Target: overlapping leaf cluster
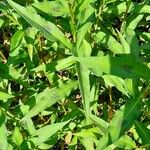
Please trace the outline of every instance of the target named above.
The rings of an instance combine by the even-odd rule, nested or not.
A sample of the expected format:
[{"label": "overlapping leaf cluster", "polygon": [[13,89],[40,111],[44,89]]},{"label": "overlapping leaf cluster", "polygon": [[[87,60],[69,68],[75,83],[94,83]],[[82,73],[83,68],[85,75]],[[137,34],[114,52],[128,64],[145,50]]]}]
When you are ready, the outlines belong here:
[{"label": "overlapping leaf cluster", "polygon": [[0,33],[1,37],[0,42],[0,149],[4,150],[19,149],[23,150],[32,149],[67,149],[71,150],[80,149],[92,150],[126,149],[134,149],[141,148],[148,149],[150,146],[150,104],[149,95],[150,87],[149,83],[150,77],[150,67],[149,63],[150,49],[150,2],[146,0],[137,1],[133,0],[74,0],[25,0],[23,1],[15,0],[0,1]]}]

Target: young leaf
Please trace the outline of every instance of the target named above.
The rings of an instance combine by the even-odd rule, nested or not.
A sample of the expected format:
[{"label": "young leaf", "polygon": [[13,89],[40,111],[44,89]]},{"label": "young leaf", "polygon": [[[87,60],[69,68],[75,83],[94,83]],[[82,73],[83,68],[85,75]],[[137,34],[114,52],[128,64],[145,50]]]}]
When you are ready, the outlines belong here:
[{"label": "young leaf", "polygon": [[122,34],[118,31],[117,33],[118,33],[123,49],[123,52],[126,54],[130,54],[131,52],[130,46]]},{"label": "young leaf", "polygon": [[10,5],[14,8],[16,12],[20,15],[29,23],[33,26],[37,28],[47,39],[51,40],[50,37],[52,35],[58,40],[62,42],[64,45],[70,49],[72,48],[72,45],[70,41],[66,38],[65,37],[64,35],[57,26],[52,23],[47,21],[43,18],[34,12],[33,12],[30,10],[26,8],[19,5],[11,0],[7,0]]},{"label": "young leaf", "polygon": [[126,37],[127,41],[130,46],[131,54],[137,59],[139,59],[140,49],[139,43],[137,38],[136,35],[135,31],[132,29],[128,28],[126,31]]}]

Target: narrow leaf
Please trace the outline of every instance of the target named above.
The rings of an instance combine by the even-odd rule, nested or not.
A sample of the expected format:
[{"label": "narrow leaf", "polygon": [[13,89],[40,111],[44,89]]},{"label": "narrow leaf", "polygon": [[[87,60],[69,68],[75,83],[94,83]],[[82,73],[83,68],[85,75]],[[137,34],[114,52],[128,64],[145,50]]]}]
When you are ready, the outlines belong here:
[{"label": "narrow leaf", "polygon": [[24,116],[26,117],[23,117],[22,121],[27,119],[36,115],[40,112],[56,103],[57,102],[61,100],[66,97],[70,93],[72,89],[76,89],[77,85],[77,82],[75,81],[71,81],[66,84],[63,84],[62,86],[58,88],[54,88],[50,89],[48,88],[42,92],[35,96],[36,102],[35,106],[33,106],[33,108]]},{"label": "narrow leaf", "polygon": [[72,56],[66,58],[64,58],[57,61],[54,61],[50,63],[40,65],[36,68],[32,69],[32,71],[36,71],[36,72],[40,71],[51,72],[59,71],[67,68],[73,65],[74,63],[75,65],[75,62]]},{"label": "narrow leaf", "polygon": [[16,145],[20,146],[23,141],[23,138],[21,133],[18,127],[15,127],[13,135],[13,138],[12,136],[14,143],[15,141]]},{"label": "narrow leaf", "polygon": [[113,57],[106,55],[107,56],[91,57],[77,57],[73,58],[77,61],[78,61],[86,67],[93,73],[98,76],[102,76],[104,74],[102,73],[110,74],[125,78],[137,79],[138,78],[144,78],[149,79],[150,75],[150,70],[147,66],[143,64],[139,61],[135,60],[132,56],[128,55],[122,55],[118,57]]},{"label": "narrow leaf", "polygon": [[110,75],[104,75],[102,76],[107,86],[113,87],[114,86],[120,91],[124,94],[128,96],[128,93],[126,88],[125,87],[125,81],[121,78],[116,76]]},{"label": "narrow leaf", "polygon": [[51,40],[50,37],[52,35],[58,40],[60,41],[66,46],[70,49],[71,49],[72,45],[70,41],[66,38],[65,37],[63,33],[61,32],[59,28],[52,23],[47,21],[43,18],[34,12],[33,12],[30,10],[26,8],[19,5],[11,0],[7,0],[10,5],[14,8],[16,12],[20,15],[29,23],[33,26],[37,28],[47,39]]},{"label": "narrow leaf", "polygon": [[10,94],[0,91],[0,100],[5,100],[11,98],[15,97],[14,96]]},{"label": "narrow leaf", "polygon": [[113,53],[118,54],[124,53],[124,51],[122,45],[112,36],[108,33],[106,33],[101,31],[97,33],[95,37],[95,40],[96,42],[101,44],[106,48],[110,49]]},{"label": "narrow leaf", "polygon": [[150,148],[150,131],[147,127],[146,129],[146,126],[145,126],[141,123],[137,121],[136,121],[134,125],[135,125],[136,130],[139,136],[142,141],[143,145],[148,146],[148,144]]},{"label": "narrow leaf", "polygon": [[3,114],[1,110],[0,111],[0,149],[5,150],[8,148],[7,135],[7,131],[5,123],[5,115]]},{"label": "narrow leaf", "polygon": [[45,126],[34,132],[30,140],[36,145],[34,146],[37,146],[48,140],[50,137],[56,133],[66,125],[69,121],[65,121],[65,122],[58,123],[50,125]]},{"label": "narrow leaf", "polygon": [[115,114],[115,115],[112,120],[108,129],[107,133],[101,138],[99,143],[97,147],[97,150],[102,150],[116,141],[132,126],[135,120],[136,120],[140,113],[140,111],[139,111],[141,106],[140,103],[141,102],[140,99],[131,99],[131,100],[121,107]]},{"label": "narrow leaf", "polygon": [[28,82],[24,80],[26,79],[23,79],[22,75],[15,69],[12,67],[2,63],[0,63],[0,71],[1,69],[0,77],[2,77],[4,79],[12,80],[26,87],[30,87],[31,86],[27,83]]},{"label": "narrow leaf", "polygon": [[32,6],[38,10],[39,10],[45,13],[56,17],[61,16],[65,16],[69,14],[68,2],[67,4],[67,2],[51,1],[43,1],[45,2],[33,3]]}]

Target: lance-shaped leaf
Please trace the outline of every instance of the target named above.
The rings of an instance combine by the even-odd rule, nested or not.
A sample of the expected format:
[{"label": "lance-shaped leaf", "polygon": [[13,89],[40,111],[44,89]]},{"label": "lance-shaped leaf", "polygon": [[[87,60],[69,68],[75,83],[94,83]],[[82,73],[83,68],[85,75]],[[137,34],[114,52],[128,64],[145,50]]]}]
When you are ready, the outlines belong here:
[{"label": "lance-shaped leaf", "polygon": [[7,131],[5,123],[5,116],[0,109],[0,149],[4,150],[8,148],[7,135]]},{"label": "lance-shaped leaf", "polygon": [[139,136],[142,141],[142,142],[145,146],[148,145],[150,149],[150,130],[147,128],[141,123],[137,121],[136,121],[134,125],[135,125],[136,130]]},{"label": "lance-shaped leaf", "polygon": [[97,150],[101,150],[105,149],[105,148],[118,140],[126,131],[130,129],[130,128],[133,124],[135,120],[136,120],[140,113],[140,107],[141,109],[140,101],[141,103],[140,99],[131,99],[131,100],[121,107],[115,114],[111,122],[109,127],[108,128],[107,133],[101,138],[99,143],[97,147]]},{"label": "lance-shaped leaf", "polygon": [[110,49],[113,53],[118,54],[124,53],[124,50],[121,44],[112,36],[108,33],[106,33],[101,31],[97,33],[95,37],[95,40],[96,42],[101,44],[106,48]]},{"label": "lance-shaped leaf", "polygon": [[129,96],[127,90],[125,86],[125,81],[121,78],[116,76],[110,75],[104,75],[102,76],[104,80],[106,85],[112,87],[114,86],[120,91],[124,94],[128,96]]},{"label": "lance-shaped leaf", "polygon": [[51,40],[50,36],[52,35],[53,36],[58,40],[60,41],[66,46],[71,49],[72,45],[70,41],[67,38],[66,39],[64,35],[57,26],[52,23],[47,21],[43,18],[34,12],[30,10],[27,8],[21,6],[11,0],[7,0],[10,5],[14,8],[16,12],[20,15],[29,23],[33,26],[37,28],[47,39]]},{"label": "lance-shaped leaf", "polygon": [[132,56],[128,55],[122,55],[118,57],[113,57],[106,55],[107,56],[91,57],[77,57],[73,58],[77,61],[78,61],[86,67],[94,74],[98,76],[102,76],[105,72],[105,74],[110,74],[125,78],[137,79],[138,78],[144,78],[149,79],[150,77],[150,70],[147,66],[143,64],[139,61],[135,60]]},{"label": "lance-shaped leaf", "polygon": [[15,69],[12,67],[2,63],[0,63],[0,69],[1,73],[0,71],[0,77],[4,79],[12,80],[26,87],[30,87],[30,85],[24,80],[26,79],[23,79],[22,75]]},{"label": "lance-shaped leaf", "polygon": [[44,64],[42,64],[37,67],[33,69],[32,70],[32,71],[36,71],[36,72],[40,71],[51,72],[59,71],[67,68],[73,65],[74,63],[75,65],[75,62],[72,56],[66,58],[64,58],[57,61],[54,61],[50,63]]},{"label": "lance-shaped leaf", "polygon": [[[122,2],[118,4],[114,6],[115,5],[110,5],[104,9],[104,12],[115,15],[121,15],[121,14],[126,12],[127,8],[127,6],[126,2]],[[145,4],[142,4],[140,5],[136,3],[131,3],[131,4],[128,10],[128,13],[132,13],[131,12],[139,14],[146,14],[144,13],[149,14],[150,12],[150,6]]]},{"label": "lance-shaped leaf", "polygon": [[10,94],[0,91],[0,100],[4,100],[3,101],[10,98],[13,98],[14,96]]},{"label": "lance-shaped leaf", "polygon": [[48,140],[51,136],[58,132],[59,130],[63,128],[63,126],[64,126],[70,121],[66,121],[64,122],[58,123],[50,125],[45,126],[41,128],[40,129],[35,131],[31,137],[31,139],[30,139],[35,145],[36,146],[37,146]]},{"label": "lance-shaped leaf", "polygon": [[15,127],[14,132],[12,138],[13,136],[13,140],[16,145],[20,146],[23,141],[23,138],[20,130],[19,127]]},{"label": "lance-shaped leaf", "polygon": [[61,100],[67,96],[68,95],[69,95],[72,89],[76,89],[78,84],[77,81],[70,81],[66,84],[61,85],[59,88],[55,88],[57,87],[50,89],[48,88],[42,92],[36,95],[35,96],[36,103],[33,107],[25,116],[22,120],[25,120],[36,115],[40,112],[56,103],[57,102]]},{"label": "lance-shaped leaf", "polygon": [[62,0],[60,1],[46,1],[37,3],[33,3],[32,6],[36,9],[41,11],[45,13],[56,17],[60,16],[64,16],[69,15],[69,10],[67,1],[62,1]]}]

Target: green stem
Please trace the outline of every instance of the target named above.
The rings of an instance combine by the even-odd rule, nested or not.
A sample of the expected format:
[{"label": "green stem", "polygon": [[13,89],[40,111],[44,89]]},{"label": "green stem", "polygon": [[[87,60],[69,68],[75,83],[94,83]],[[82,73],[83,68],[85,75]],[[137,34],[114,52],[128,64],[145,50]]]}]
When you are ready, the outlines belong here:
[{"label": "green stem", "polygon": [[76,42],[76,28],[75,25],[76,27],[75,23],[75,19],[74,12],[72,6],[72,5],[69,0],[68,5],[70,13],[71,20],[70,23],[71,28],[73,36],[73,41]]}]

